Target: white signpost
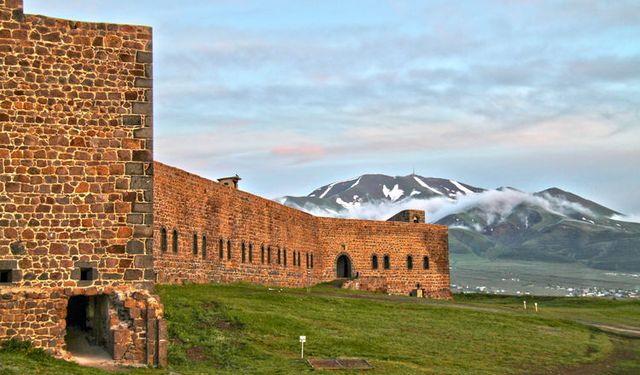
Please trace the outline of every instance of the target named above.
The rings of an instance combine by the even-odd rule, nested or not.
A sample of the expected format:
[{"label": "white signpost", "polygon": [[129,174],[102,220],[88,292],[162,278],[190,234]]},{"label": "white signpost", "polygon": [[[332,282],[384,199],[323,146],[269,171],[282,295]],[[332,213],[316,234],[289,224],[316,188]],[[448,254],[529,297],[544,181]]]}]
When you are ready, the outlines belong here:
[{"label": "white signpost", "polygon": [[304,344],[306,341],[306,336],[300,336],[301,350],[301,358],[304,358]]}]

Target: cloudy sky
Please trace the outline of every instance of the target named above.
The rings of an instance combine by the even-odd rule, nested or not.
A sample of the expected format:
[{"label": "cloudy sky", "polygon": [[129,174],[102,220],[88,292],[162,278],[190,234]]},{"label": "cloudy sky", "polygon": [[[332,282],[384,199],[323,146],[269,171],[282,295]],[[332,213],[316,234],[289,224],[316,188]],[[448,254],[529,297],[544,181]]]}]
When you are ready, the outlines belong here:
[{"label": "cloudy sky", "polygon": [[154,30],[155,159],[212,178],[239,173],[243,178],[243,189],[265,196],[304,195],[329,182],[351,178],[364,173],[407,174],[452,178],[480,187],[512,186],[532,192],[556,185],[629,214],[640,214],[640,1],[569,1],[565,2],[509,1],[463,2],[437,1],[257,1],[24,0],[26,12],[74,19],[152,25]]}]

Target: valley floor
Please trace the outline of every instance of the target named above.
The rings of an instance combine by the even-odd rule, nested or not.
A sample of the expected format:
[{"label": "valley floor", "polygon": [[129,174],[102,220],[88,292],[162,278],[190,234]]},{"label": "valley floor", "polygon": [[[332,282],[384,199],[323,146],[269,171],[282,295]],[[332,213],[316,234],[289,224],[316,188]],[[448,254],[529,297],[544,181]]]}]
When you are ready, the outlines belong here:
[{"label": "valley floor", "polygon": [[[305,355],[314,358],[341,357],[366,357],[375,368],[371,374],[640,374],[640,339],[605,332],[595,326],[599,324],[640,331],[640,301],[616,301],[597,299],[546,297],[527,297],[529,306],[538,301],[540,312],[524,311],[521,297],[457,295],[453,301],[432,301],[417,303],[413,298],[344,290],[325,285],[306,290],[300,289],[276,289],[250,285],[210,285],[159,286],[158,291],[165,305],[170,334],[169,369],[122,369],[128,374],[165,374],[169,371],[181,374],[298,374],[312,371],[300,357],[299,335],[306,335]],[[108,374],[101,371],[53,359],[38,351],[15,345],[0,350],[0,374]]]},{"label": "valley floor", "polygon": [[637,298],[640,290],[640,273],[621,272],[593,269],[578,263],[558,263],[497,259],[489,259],[470,254],[450,254],[452,291],[515,295],[582,296],[604,296],[622,298],[633,296]]}]

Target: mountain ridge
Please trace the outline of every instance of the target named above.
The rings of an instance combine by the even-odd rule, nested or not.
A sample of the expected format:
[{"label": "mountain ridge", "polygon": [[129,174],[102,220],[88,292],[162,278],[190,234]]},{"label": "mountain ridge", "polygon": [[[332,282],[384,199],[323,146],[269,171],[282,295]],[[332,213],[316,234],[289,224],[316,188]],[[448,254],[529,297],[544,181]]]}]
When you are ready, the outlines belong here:
[{"label": "mountain ridge", "polygon": [[450,179],[420,176],[415,174],[403,176],[391,176],[380,174],[366,174],[355,178],[324,185],[314,190],[306,196],[287,196],[276,199],[282,203],[317,215],[340,217],[385,220],[404,208],[426,209],[428,222],[450,226],[450,251],[454,254],[471,253],[491,259],[504,259],[531,260],[551,262],[578,262],[594,268],[625,271],[640,271],[640,223],[621,220],[622,214],[596,202],[554,186],[531,194],[512,187],[487,189]]}]

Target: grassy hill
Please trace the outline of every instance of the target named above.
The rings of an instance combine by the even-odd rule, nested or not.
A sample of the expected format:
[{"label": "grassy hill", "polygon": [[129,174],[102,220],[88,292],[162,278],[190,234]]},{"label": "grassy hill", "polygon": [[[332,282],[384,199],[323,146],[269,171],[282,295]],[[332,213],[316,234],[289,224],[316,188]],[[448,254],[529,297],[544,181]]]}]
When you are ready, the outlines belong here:
[{"label": "grassy hill", "polygon": [[[640,367],[640,340],[630,340],[609,335],[574,321],[578,319],[593,322],[616,316],[615,323],[640,324],[640,306],[638,302],[552,298],[540,299],[541,312],[522,311],[520,298],[458,296],[455,301],[434,301],[418,304],[412,298],[349,291],[319,285],[310,292],[298,289],[275,289],[246,285],[189,285],[185,286],[159,286],[158,291],[165,305],[170,335],[169,370],[182,374],[299,374],[313,371],[300,358],[298,336],[307,335],[306,355],[310,357],[366,357],[375,367],[370,374],[483,374],[562,373],[576,369],[587,375],[590,367],[613,362],[606,370],[591,373],[637,373]],[[55,360],[38,351],[13,346],[0,351],[0,374],[40,373],[45,374],[98,374],[102,372]],[[164,374],[168,370],[136,369],[127,372],[133,374]]]}]

